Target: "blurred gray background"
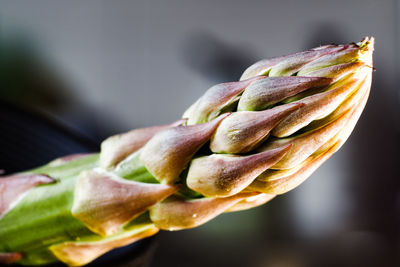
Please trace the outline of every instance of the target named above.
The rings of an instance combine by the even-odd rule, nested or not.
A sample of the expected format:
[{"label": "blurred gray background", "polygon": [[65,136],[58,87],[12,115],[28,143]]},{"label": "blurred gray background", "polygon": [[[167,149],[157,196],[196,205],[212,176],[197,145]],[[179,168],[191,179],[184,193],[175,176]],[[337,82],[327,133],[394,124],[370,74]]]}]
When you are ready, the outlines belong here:
[{"label": "blurred gray background", "polygon": [[193,1],[162,0],[122,1],[64,1],[40,0],[32,1],[0,0],[0,101],[49,117],[96,144],[109,135],[135,128],[170,122],[180,117],[184,110],[208,88],[216,83],[237,80],[246,67],[260,59],[292,53],[323,44],[332,43],[358,42],[365,36],[374,36],[376,40],[374,63],[376,69],[370,99],[357,127],[345,146],[300,187],[260,208],[221,216],[209,223],[196,229],[172,233],[162,232],[156,239],[147,266],[399,266],[400,242],[400,193],[399,188],[400,92],[398,88],[400,69],[400,1],[391,0],[279,1]]}]

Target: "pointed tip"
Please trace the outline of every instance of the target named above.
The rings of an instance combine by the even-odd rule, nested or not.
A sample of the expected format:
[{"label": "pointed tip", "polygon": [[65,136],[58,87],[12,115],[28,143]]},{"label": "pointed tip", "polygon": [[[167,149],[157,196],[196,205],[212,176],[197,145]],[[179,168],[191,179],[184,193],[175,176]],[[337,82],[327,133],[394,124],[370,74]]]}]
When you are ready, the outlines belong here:
[{"label": "pointed tip", "polygon": [[226,153],[231,154],[246,153],[254,149],[258,145],[265,140],[276,125],[290,114],[305,105],[302,103],[291,103],[289,104],[281,105],[274,108],[262,111],[242,111],[234,113],[233,115],[222,122],[217,129],[211,139],[210,146],[211,151],[215,153]]},{"label": "pointed tip", "polygon": [[[104,254],[113,249],[120,247],[125,246],[132,243],[144,238],[151,236],[157,233],[159,229],[153,226],[147,226],[141,231],[133,230],[131,234],[123,234],[119,236],[106,238],[98,241],[69,241],[62,243],[55,244],[50,246],[49,249],[55,257],[69,266],[82,266],[87,264]],[[114,266],[110,264],[106,266]]]},{"label": "pointed tip", "polygon": [[256,194],[258,195],[250,196],[242,200],[224,212],[233,212],[245,210],[260,206],[268,202],[273,199],[276,195],[260,193]]},{"label": "pointed tip", "polygon": [[268,73],[272,67],[272,66],[276,65],[279,61],[283,59],[285,57],[275,57],[277,58],[265,59],[261,60],[253,64],[246,69],[242,75],[240,79],[240,81],[242,81],[259,75],[263,75],[268,76]]},{"label": "pointed tip", "polygon": [[240,192],[250,184],[263,172],[281,160],[288,152],[293,145],[289,144],[288,145],[248,156],[237,156],[214,154],[210,156],[206,156],[195,159],[191,163],[187,177],[187,184],[189,188],[202,194],[209,197],[226,197],[234,195]]},{"label": "pointed tip", "polygon": [[232,114],[234,112],[229,111],[231,112],[227,112],[222,114],[218,117],[215,119],[213,120],[219,120],[215,122],[218,123],[219,123],[224,119]]},{"label": "pointed tip", "polygon": [[192,105],[189,108],[184,114],[183,116],[188,118],[188,124],[191,125],[203,123],[210,121],[214,119],[218,116],[225,111],[232,110],[239,98],[239,95],[249,86],[256,81],[265,78],[262,76],[257,76],[246,80],[241,81],[224,83],[218,84],[214,86],[209,89]]},{"label": "pointed tip", "polygon": [[106,236],[114,234],[121,230],[122,226],[144,212],[150,207],[175,193],[179,187],[168,185],[143,183],[126,180],[107,172],[98,170],[94,170],[83,172],[78,178],[73,206],[71,210],[73,216],[77,218],[87,226],[92,231],[102,236]]},{"label": "pointed tip", "polygon": [[375,38],[373,37],[364,37],[360,43],[358,43],[358,45],[360,48],[361,53],[360,57],[360,61],[364,62],[365,64],[371,68],[373,68],[373,61],[372,57],[374,50]]},{"label": "pointed tip", "polygon": [[157,204],[150,208],[150,218],[158,228],[165,230],[173,231],[192,228],[199,226],[211,220],[231,207],[242,200],[260,194],[256,192],[247,192],[245,193],[240,193],[229,197],[219,198],[204,198],[191,200],[187,200],[176,196],[172,196],[164,201]]},{"label": "pointed tip", "polygon": [[327,91],[315,94],[297,101],[300,103],[304,103],[304,107],[297,110],[290,114],[281,121],[279,123],[271,132],[272,135],[281,138],[287,137],[297,132],[316,120],[324,118],[336,110],[346,99],[350,94],[356,90],[361,81],[356,78],[350,79],[345,80],[347,81],[343,85],[339,84],[329,87]]},{"label": "pointed tip", "polygon": [[370,36],[365,36],[358,45],[362,48],[365,47],[369,50],[373,51],[374,49],[375,42],[375,38],[373,36],[369,37]]},{"label": "pointed tip", "polygon": [[312,131],[293,137],[282,139],[277,139],[269,143],[265,144],[266,145],[260,149],[269,149],[281,146],[288,143],[293,143],[292,149],[277,163],[270,169],[289,169],[294,167],[302,162],[321,147],[324,144],[340,131],[343,130],[343,127],[350,117],[352,113],[348,111],[345,113],[324,125]]},{"label": "pointed tip", "polygon": [[281,148],[282,152],[288,153],[287,152],[293,147],[293,143],[290,143],[285,146]]},{"label": "pointed tip", "polygon": [[332,83],[332,79],[325,77],[315,77],[293,76],[287,77],[271,77],[254,83],[247,88],[246,88],[241,97],[238,104],[238,111],[252,111],[263,110],[272,106],[277,103],[296,96],[310,92],[310,90],[327,86]]},{"label": "pointed tip", "polygon": [[189,118],[182,118],[170,124],[169,126],[172,127],[183,125],[185,125],[187,123],[188,119]]},{"label": "pointed tip", "polygon": [[277,195],[285,193],[293,189],[299,185],[312,175],[313,172],[334,153],[338,150],[338,143],[335,143],[323,152],[316,155],[313,155],[306,160],[301,166],[300,168],[296,168],[294,173],[289,172],[287,176],[284,176],[277,179],[264,181],[256,179],[248,188],[248,190],[253,190],[264,193]]},{"label": "pointed tip", "polygon": [[137,151],[143,147],[153,136],[159,132],[171,127],[175,127],[186,123],[187,119],[181,119],[176,121],[169,124],[160,125],[149,127],[134,129],[128,132],[112,136],[103,141],[101,145],[100,160],[100,166],[107,169],[116,165],[131,154]]},{"label": "pointed tip", "polygon": [[7,176],[0,179],[0,191],[2,192],[0,204],[0,217],[4,215],[14,203],[20,200],[21,195],[37,186],[41,185],[50,184],[56,182],[56,179],[44,174],[28,174],[19,174]]},{"label": "pointed tip", "polygon": [[225,113],[208,122],[194,125],[171,127],[157,134],[146,144],[141,152],[140,159],[149,172],[157,179],[161,182],[169,184],[174,184],[179,178],[180,173],[183,171],[194,155],[211,137],[220,123],[232,113]]}]

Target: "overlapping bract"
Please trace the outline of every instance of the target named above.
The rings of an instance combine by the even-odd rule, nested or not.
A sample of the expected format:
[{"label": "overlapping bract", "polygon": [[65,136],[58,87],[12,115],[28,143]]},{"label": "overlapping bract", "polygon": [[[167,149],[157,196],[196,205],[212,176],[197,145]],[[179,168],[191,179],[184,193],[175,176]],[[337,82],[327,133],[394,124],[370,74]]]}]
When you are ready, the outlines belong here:
[{"label": "overlapping bract", "polygon": [[[196,227],[224,212],[246,209],[266,203],[276,195],[284,193],[294,188],[306,179],[346,141],[355,125],[367,101],[371,84],[373,39],[365,38],[362,42],[355,44],[324,46],[287,56],[260,61],[249,67],[238,82],[223,83],[212,87],[184,113],[183,119],[171,124],[135,130],[128,133],[109,138],[103,143],[98,168],[81,171],[76,177],[72,215],[98,236],[92,240],[70,241],[51,245],[49,249],[58,259],[70,265],[80,265],[85,264],[111,249],[155,233],[157,229],[174,230]],[[6,260],[22,254],[9,254],[14,251],[5,251],[0,257]],[[134,220],[148,214],[148,223],[142,225]]]}]

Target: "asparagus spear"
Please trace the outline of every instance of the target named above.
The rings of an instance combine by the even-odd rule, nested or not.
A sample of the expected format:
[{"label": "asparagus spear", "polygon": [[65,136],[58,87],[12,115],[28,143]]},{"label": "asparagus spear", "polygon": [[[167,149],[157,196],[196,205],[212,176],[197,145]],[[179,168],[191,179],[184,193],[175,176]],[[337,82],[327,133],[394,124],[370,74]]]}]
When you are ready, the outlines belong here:
[{"label": "asparagus spear", "polygon": [[182,119],[174,123],[135,130],[108,138],[102,143],[100,154],[74,155],[57,159],[44,166],[0,179],[0,262],[37,265],[60,261],[72,266],[84,265],[110,250],[152,235],[159,230],[179,230],[199,226],[222,213],[247,209],[266,203],[276,195],[282,194],[296,187],[306,179],[326,160],[341,147],[351,133],[367,101],[371,84],[373,39],[365,37],[359,44],[327,45],[291,55],[259,61],[246,70],[239,81],[219,84],[212,87],[185,112]]}]

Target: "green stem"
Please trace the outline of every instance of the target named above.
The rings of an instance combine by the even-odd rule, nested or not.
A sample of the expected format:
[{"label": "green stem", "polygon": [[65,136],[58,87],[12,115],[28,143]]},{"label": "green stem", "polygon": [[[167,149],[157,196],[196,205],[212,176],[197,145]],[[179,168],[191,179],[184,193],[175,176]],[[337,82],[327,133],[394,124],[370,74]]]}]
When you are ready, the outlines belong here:
[{"label": "green stem", "polygon": [[[51,245],[68,241],[74,241],[84,238],[88,240],[92,239],[94,240],[99,239],[98,235],[93,233],[79,220],[72,216],[71,211],[74,199],[74,194],[75,184],[78,176],[82,171],[92,169],[98,167],[99,163],[99,154],[95,154],[60,164],[50,163],[44,166],[25,172],[28,173],[45,174],[57,180],[56,183],[38,186],[27,193],[23,197],[15,206],[0,219],[0,252],[23,252],[25,256],[21,264],[40,264],[52,262],[57,260],[47,248]],[[155,178],[139,163],[138,158],[134,153],[132,157],[128,157],[119,168],[113,171],[118,175],[131,180],[146,182],[154,182]],[[139,223],[143,224],[143,220]]]}]

